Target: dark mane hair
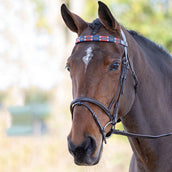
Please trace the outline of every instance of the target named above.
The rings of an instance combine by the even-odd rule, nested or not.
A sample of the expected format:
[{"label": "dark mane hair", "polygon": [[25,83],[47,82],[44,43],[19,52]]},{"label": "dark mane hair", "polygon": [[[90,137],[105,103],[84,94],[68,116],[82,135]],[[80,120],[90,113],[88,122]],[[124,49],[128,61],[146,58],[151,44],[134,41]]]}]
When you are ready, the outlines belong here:
[{"label": "dark mane hair", "polygon": [[159,51],[162,55],[165,55],[171,58],[172,58],[172,55],[165,50],[163,46],[157,44],[145,37],[139,34],[135,31],[131,30],[127,31],[131,34],[129,35],[133,35],[132,36],[138,43],[140,42],[146,46],[146,47],[150,48],[155,51]]},{"label": "dark mane hair", "polygon": [[[128,30],[128,31],[133,38],[139,43],[143,43],[146,47],[150,48],[154,51],[159,51],[159,53],[162,53],[160,54],[165,55],[171,58],[172,58],[172,55],[168,52],[166,51],[162,45],[159,45],[155,43],[147,38],[139,34],[135,31],[131,30]],[[90,22],[89,26],[92,30],[92,34],[95,35],[99,29],[102,24],[100,20],[99,19],[98,17],[97,19],[95,19],[91,24]]]},{"label": "dark mane hair", "polygon": [[90,22],[89,26],[92,30],[92,34],[95,35],[102,24],[98,18],[96,19],[91,23]]}]

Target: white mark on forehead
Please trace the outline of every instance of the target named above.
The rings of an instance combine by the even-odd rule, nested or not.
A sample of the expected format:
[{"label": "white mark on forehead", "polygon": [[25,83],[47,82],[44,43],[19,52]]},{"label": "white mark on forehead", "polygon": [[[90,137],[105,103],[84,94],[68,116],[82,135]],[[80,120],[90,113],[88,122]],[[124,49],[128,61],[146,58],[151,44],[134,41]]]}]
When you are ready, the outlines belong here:
[{"label": "white mark on forehead", "polygon": [[86,48],[88,49],[84,52],[86,52],[86,57],[85,55],[82,59],[85,64],[85,71],[86,73],[87,67],[88,65],[93,56],[92,51],[92,47],[88,47],[90,48]]}]

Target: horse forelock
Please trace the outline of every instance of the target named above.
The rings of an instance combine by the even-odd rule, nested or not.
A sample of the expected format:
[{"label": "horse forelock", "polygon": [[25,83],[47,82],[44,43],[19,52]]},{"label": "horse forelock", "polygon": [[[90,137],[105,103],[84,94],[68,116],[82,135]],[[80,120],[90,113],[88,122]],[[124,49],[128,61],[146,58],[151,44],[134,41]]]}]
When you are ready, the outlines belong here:
[{"label": "horse forelock", "polygon": [[92,34],[95,35],[99,29],[102,25],[102,24],[98,18],[96,19],[91,23],[90,22],[89,26],[92,30]]}]

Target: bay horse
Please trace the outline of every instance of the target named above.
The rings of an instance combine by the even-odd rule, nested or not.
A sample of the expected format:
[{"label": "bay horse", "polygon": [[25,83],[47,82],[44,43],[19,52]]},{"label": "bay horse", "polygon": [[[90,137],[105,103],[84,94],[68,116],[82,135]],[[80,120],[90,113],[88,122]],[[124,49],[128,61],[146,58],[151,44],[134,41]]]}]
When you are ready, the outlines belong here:
[{"label": "bay horse", "polygon": [[[90,23],[85,22],[82,18],[70,11],[64,3],[61,7],[61,12],[64,22],[70,30],[79,34],[71,55],[67,61],[66,67],[70,74],[72,82],[72,91],[74,99],[71,104],[72,121],[72,127],[68,139],[68,144],[69,152],[73,155],[75,163],[79,165],[94,165],[98,163],[100,159],[103,146],[103,140],[106,144],[106,138],[114,133],[128,136],[133,153],[129,169],[130,172],[172,172],[172,137],[168,134],[164,134],[172,131],[172,56],[161,47],[134,31],[129,31],[119,24],[112,14],[109,8],[103,3],[99,1],[98,14],[99,18]],[[125,131],[123,132],[115,129],[115,124],[121,120]]]}]

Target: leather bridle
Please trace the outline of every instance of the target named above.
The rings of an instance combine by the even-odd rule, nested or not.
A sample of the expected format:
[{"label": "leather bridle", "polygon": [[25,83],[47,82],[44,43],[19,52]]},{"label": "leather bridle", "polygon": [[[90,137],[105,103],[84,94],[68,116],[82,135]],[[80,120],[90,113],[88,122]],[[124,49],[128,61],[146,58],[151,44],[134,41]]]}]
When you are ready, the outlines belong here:
[{"label": "leather bridle", "polygon": [[[127,47],[128,46],[127,42],[126,37],[123,31],[121,29],[122,40],[109,36],[104,36],[92,35],[82,36],[76,39],[76,44],[83,42],[93,41],[100,42],[107,42],[116,43],[121,45],[124,46],[124,55],[122,59],[121,69],[121,73],[116,93],[109,106],[107,107],[102,103],[95,99],[87,97],[79,97],[75,99],[71,102],[70,109],[72,115],[72,119],[73,119],[73,115],[74,107],[77,106],[83,106],[87,108],[90,112],[98,127],[102,135],[102,137],[105,143],[106,143],[106,138],[110,137],[112,134],[116,134],[121,135],[132,137],[140,137],[142,138],[153,139],[172,135],[172,133],[170,133],[159,135],[145,135],[141,134],[129,133],[125,131],[121,131],[114,128],[119,119],[118,116],[119,105],[121,97],[124,91],[125,82],[129,68],[131,70],[135,83],[134,87],[136,90],[138,82],[137,77],[135,73],[130,64]],[[105,112],[105,114],[109,117],[110,121],[103,127],[100,122],[96,114],[88,104],[89,103],[95,105]],[[107,126],[108,126],[111,125],[111,130],[106,134],[105,130]],[[114,103],[114,109],[112,114],[111,110]]]}]

